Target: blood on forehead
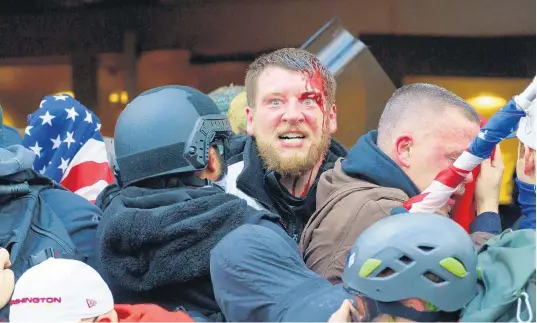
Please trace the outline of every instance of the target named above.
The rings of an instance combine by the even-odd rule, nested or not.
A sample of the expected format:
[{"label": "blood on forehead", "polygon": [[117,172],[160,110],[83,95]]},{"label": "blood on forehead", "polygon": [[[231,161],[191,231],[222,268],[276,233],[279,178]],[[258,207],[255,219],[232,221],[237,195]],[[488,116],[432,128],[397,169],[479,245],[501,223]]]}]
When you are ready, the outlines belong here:
[{"label": "blood on forehead", "polygon": [[301,96],[301,100],[307,99],[311,99],[315,100],[324,116],[325,110],[324,103],[325,101],[326,93],[323,79],[318,69],[319,68],[314,68],[313,73],[307,70],[304,70],[303,73],[306,74],[307,79],[306,80],[306,92]]}]

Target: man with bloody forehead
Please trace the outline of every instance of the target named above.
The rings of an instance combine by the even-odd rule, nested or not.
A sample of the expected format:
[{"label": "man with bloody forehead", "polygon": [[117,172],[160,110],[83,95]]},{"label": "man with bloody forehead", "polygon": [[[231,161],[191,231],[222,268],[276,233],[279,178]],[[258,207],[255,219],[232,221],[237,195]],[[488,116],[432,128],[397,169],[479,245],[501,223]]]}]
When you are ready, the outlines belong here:
[{"label": "man with bloody forehead", "polygon": [[247,100],[246,114],[247,118],[247,136],[236,137],[231,143],[232,155],[228,162],[228,174],[222,183],[228,192],[246,199],[251,206],[280,214],[287,231],[297,242],[306,223],[316,207],[316,186],[321,173],[332,168],[339,157],[343,157],[348,153],[344,147],[330,137],[337,129],[335,97],[336,83],[334,77],[324,65],[312,54],[303,50],[291,48],[284,48],[260,57],[251,64],[246,72],[245,85]]}]

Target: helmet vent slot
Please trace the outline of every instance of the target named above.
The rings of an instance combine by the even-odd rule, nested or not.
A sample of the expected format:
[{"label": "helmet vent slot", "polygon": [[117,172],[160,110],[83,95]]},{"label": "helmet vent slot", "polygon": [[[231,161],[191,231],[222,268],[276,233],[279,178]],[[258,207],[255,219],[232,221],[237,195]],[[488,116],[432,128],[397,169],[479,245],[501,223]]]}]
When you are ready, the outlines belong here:
[{"label": "helmet vent slot", "polygon": [[436,274],[433,273],[429,271],[428,271],[424,273],[423,276],[430,281],[436,284],[440,284],[444,282],[446,280]]},{"label": "helmet vent slot", "polygon": [[413,263],[414,261],[409,257],[405,255],[403,255],[403,256],[399,258],[399,262],[400,261],[405,264],[407,265]]},{"label": "helmet vent slot", "polygon": [[388,267],[386,267],[380,272],[375,276],[378,277],[383,277],[383,278],[391,276],[395,274],[395,272],[392,268]]},{"label": "helmet vent slot", "polygon": [[433,251],[435,248],[433,247],[420,245],[420,246],[417,247],[424,252],[428,253],[429,252]]}]

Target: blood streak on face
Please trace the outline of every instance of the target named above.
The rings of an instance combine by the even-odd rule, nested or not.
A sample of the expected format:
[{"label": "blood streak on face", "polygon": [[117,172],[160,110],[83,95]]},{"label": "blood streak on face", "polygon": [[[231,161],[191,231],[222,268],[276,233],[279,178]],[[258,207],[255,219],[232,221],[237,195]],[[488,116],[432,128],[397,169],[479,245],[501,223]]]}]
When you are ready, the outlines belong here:
[{"label": "blood streak on face", "polygon": [[316,102],[324,116],[325,112],[324,101],[325,103],[325,98],[326,94],[324,85],[324,81],[318,69],[315,69],[313,73],[306,71],[303,72],[307,75],[306,86],[306,92],[301,95],[300,99],[301,101],[307,99],[312,99]]}]

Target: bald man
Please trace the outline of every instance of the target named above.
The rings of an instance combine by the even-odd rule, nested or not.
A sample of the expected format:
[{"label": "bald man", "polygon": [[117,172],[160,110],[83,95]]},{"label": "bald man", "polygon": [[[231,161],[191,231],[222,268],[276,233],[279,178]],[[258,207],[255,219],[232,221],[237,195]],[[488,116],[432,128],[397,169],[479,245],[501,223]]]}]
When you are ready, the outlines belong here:
[{"label": "bald man", "polygon": [[[480,129],[480,119],[477,113],[467,102],[444,88],[428,84],[411,84],[398,89],[387,102],[379,123],[378,129],[361,136],[346,158],[337,160],[334,168],[322,174],[317,188],[317,209],[306,226],[300,242],[300,249],[308,267],[335,284],[340,282],[348,253],[357,237],[372,224],[391,214],[392,209],[400,207],[408,199],[419,194],[429,186],[439,172],[449,167],[466,149]],[[472,226],[475,242],[484,241],[491,235],[501,232],[501,225],[498,213],[498,201],[503,167],[500,157],[496,159],[501,161],[495,165],[485,162],[476,186],[477,217]],[[454,203],[454,197],[438,212],[448,216]],[[464,194],[464,185],[460,186],[456,194]],[[466,184],[474,179],[470,176],[466,180]]]}]

